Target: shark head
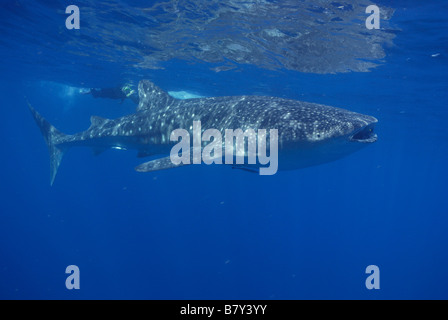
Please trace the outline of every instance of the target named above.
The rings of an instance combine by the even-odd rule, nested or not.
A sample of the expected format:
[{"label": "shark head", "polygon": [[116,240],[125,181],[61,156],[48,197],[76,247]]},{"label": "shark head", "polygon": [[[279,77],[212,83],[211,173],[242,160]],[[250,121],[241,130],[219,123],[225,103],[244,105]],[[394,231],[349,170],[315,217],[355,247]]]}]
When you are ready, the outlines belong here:
[{"label": "shark head", "polygon": [[376,123],[378,122],[376,118],[369,116],[364,116],[369,119],[367,119],[368,124],[362,125],[357,129],[353,131],[348,135],[348,139],[350,142],[357,143],[362,143],[367,144],[372,143],[377,141],[377,135],[374,131]]},{"label": "shark head", "polygon": [[378,121],[375,117],[337,108],[328,109],[321,105],[322,110],[318,111],[309,110],[309,114],[312,114],[312,118],[306,117],[300,124],[300,130],[296,135],[302,134],[301,139],[292,142],[288,144],[286,156],[279,158],[279,169],[292,169],[330,162],[344,157],[365,147],[377,141],[377,136],[375,132],[375,127]]}]

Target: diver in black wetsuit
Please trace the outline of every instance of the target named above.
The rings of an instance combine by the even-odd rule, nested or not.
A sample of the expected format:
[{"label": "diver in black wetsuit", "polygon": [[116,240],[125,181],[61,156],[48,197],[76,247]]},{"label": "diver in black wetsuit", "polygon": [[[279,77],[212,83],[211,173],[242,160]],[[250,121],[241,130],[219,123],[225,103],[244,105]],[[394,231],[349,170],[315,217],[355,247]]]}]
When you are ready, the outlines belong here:
[{"label": "diver in black wetsuit", "polygon": [[118,100],[121,100],[121,103],[127,98],[131,99],[134,103],[139,104],[139,99],[137,91],[133,89],[131,85],[126,84],[126,85],[120,87],[110,88],[94,88],[82,90],[79,92],[82,94],[91,94],[95,98],[106,98]]}]

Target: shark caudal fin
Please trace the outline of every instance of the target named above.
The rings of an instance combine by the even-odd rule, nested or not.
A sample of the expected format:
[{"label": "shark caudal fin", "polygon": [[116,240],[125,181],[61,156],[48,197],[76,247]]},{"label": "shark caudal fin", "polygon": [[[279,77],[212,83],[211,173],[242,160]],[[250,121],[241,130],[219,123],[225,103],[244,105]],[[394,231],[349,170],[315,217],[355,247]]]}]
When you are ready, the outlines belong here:
[{"label": "shark caudal fin", "polygon": [[50,170],[51,168],[50,177],[50,183],[52,186],[63,156],[66,150],[57,146],[58,142],[61,138],[67,136],[59,131],[46,120],[28,103],[28,106],[36,122],[39,127],[46,142],[49,150],[50,156]]}]

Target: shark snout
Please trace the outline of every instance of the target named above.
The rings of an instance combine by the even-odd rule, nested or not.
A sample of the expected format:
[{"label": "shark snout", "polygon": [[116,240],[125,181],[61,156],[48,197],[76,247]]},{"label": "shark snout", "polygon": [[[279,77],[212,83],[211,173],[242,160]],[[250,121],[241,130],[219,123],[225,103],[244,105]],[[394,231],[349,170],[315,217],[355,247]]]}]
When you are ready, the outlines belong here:
[{"label": "shark snout", "polygon": [[359,129],[355,131],[349,136],[349,140],[353,142],[368,143],[372,143],[377,141],[377,135],[374,131],[376,122],[378,121],[376,119],[372,117],[375,121],[363,126]]}]

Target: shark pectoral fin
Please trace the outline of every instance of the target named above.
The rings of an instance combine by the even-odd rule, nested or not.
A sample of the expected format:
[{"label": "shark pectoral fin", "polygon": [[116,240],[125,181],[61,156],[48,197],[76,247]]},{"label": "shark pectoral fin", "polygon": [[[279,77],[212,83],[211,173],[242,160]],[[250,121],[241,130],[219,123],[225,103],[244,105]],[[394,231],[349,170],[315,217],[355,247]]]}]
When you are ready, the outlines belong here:
[{"label": "shark pectoral fin", "polygon": [[182,163],[178,164],[174,164],[171,160],[169,156],[167,157],[161,158],[146,162],[141,164],[135,168],[136,171],[141,172],[148,172],[161,170],[179,167],[182,166],[187,165],[189,164],[184,164]]}]

